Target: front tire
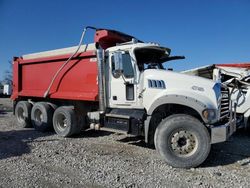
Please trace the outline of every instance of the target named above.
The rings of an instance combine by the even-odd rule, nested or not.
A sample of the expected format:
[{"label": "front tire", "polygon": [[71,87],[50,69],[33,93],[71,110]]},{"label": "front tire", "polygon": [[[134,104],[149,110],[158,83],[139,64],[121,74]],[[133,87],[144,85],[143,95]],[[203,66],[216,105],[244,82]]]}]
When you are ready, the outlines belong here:
[{"label": "front tire", "polygon": [[181,168],[187,168],[196,167],[203,163],[207,157],[210,151],[211,146],[210,141],[210,137],[208,131],[204,125],[198,120],[191,116],[183,114],[175,114],[177,115],[172,115],[164,119],[159,125],[156,130],[154,140],[156,149],[165,160],[169,164],[174,167]]}]

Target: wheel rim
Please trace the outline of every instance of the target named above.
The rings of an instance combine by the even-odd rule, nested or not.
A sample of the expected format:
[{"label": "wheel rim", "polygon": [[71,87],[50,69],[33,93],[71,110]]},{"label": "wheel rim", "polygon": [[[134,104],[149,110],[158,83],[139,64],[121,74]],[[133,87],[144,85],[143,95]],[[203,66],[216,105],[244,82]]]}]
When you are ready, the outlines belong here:
[{"label": "wheel rim", "polygon": [[198,147],[198,140],[196,136],[193,132],[184,130],[179,130],[175,132],[174,132],[171,137],[170,139],[171,141],[171,148],[174,154],[181,157],[187,157],[195,153]]},{"label": "wheel rim", "polygon": [[18,108],[17,113],[17,118],[19,122],[24,122],[25,120],[25,112],[23,108]]},{"label": "wheel rim", "polygon": [[34,117],[37,125],[41,125],[44,119],[44,117],[42,111],[38,109],[36,109],[34,113]]},{"label": "wheel rim", "polygon": [[68,124],[68,122],[66,116],[63,114],[61,113],[57,115],[56,123],[56,127],[61,131],[65,130],[67,128]]}]

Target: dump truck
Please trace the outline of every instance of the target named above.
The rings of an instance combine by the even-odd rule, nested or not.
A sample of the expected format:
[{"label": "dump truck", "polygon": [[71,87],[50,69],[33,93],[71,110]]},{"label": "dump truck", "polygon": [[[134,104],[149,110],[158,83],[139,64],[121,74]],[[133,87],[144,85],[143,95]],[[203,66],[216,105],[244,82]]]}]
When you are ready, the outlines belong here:
[{"label": "dump truck", "polygon": [[[144,42],[132,36],[113,30],[86,27],[83,32],[78,46],[30,54],[14,58],[13,65],[13,93],[11,97],[14,102],[14,112],[18,125],[22,127],[33,127],[39,131],[45,131],[53,129],[60,136],[67,137],[88,129],[100,129],[104,127],[131,135],[143,136],[147,145],[153,145],[165,161],[173,167],[187,168],[199,166],[208,156],[212,144],[226,141],[235,132],[235,118],[229,96],[229,90],[220,84],[210,80],[166,70],[162,64],[171,60],[183,59],[183,56],[170,56],[171,49],[152,42]],[[82,45],[85,32],[89,29],[95,29],[94,43]]]},{"label": "dump truck", "polygon": [[214,80],[214,81],[224,83],[222,84],[229,85],[235,78],[237,83],[237,87],[235,87],[235,83],[233,86],[229,87],[234,90],[232,93],[231,99],[233,103],[236,103],[237,124],[237,128],[243,128],[249,131],[250,129],[250,73],[250,63],[235,63],[231,64],[214,64],[187,70],[181,72],[187,74],[191,75],[198,76]]}]

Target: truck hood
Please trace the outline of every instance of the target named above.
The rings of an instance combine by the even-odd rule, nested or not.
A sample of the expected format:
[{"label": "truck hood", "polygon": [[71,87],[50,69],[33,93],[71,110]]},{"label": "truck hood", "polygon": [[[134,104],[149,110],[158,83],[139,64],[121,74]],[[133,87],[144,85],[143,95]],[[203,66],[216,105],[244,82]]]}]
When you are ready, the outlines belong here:
[{"label": "truck hood", "polygon": [[[167,81],[173,80],[175,86],[177,84],[186,85],[195,85],[200,87],[204,87],[204,89],[208,88],[212,89],[215,84],[215,82],[209,79],[203,78],[201,77],[184,74],[171,71],[156,69],[149,69],[144,71],[144,77],[150,79],[162,79]],[[171,84],[170,82],[169,84]]]},{"label": "truck hood", "polygon": [[[215,82],[211,80],[204,78],[184,74],[171,71],[155,69],[148,69],[143,72],[141,76],[143,79],[144,84],[143,85],[143,89],[145,89],[144,96],[147,96],[143,99],[154,99],[152,100],[144,101],[144,105],[149,107],[153,101],[157,100],[157,98],[167,95],[180,95],[190,97],[203,102],[208,108],[214,108],[212,109],[218,108],[217,102],[218,100],[218,94],[220,94],[220,91],[215,91]],[[158,83],[159,81],[160,85],[164,84],[164,87],[154,87],[155,84],[152,87],[151,83]]]}]

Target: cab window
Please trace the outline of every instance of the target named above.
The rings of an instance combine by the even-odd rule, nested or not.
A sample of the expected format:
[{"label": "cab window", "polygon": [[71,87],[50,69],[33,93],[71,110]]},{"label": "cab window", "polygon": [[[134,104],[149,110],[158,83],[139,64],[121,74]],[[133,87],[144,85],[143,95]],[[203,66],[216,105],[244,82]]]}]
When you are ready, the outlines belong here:
[{"label": "cab window", "polygon": [[[130,55],[129,53],[124,53],[123,55],[122,53],[122,58],[123,70],[123,74],[125,77],[126,78],[133,78],[134,76],[134,71],[133,66]],[[111,59],[112,63],[112,72],[114,76],[114,69],[115,65],[114,61],[114,57],[113,55]]]}]

